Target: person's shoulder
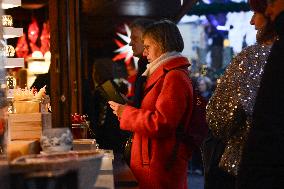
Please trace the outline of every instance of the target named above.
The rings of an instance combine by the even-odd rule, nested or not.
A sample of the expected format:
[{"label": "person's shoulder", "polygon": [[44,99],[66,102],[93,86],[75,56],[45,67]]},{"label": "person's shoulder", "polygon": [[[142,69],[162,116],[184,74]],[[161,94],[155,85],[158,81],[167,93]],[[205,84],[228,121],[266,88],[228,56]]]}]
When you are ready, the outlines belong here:
[{"label": "person's shoulder", "polygon": [[243,49],[242,50],[237,56],[241,56],[249,54],[254,52],[258,47],[258,45],[257,44],[253,44],[253,45],[248,46]]},{"label": "person's shoulder", "polygon": [[226,75],[230,73],[235,73],[240,70],[239,68],[242,64],[244,67],[244,63],[246,65],[250,63],[253,58],[257,54],[255,49],[257,48],[257,44],[256,44],[246,47],[234,57],[229,65],[226,70],[224,75]]},{"label": "person's shoulder", "polygon": [[173,69],[169,71],[168,71],[165,77],[166,77],[166,80],[173,81],[177,81],[182,83],[186,83],[190,82],[190,79],[188,70],[184,69]]},{"label": "person's shoulder", "polygon": [[259,52],[265,51],[269,51],[271,49],[271,45],[255,44],[253,45],[251,45],[243,49],[241,53],[252,53],[252,55]]},{"label": "person's shoulder", "polygon": [[236,55],[235,59],[239,60],[246,59],[254,59],[259,57],[264,56],[266,57],[269,53],[271,48],[271,46],[258,44],[253,44],[255,45],[251,45],[243,49],[240,53]]},{"label": "person's shoulder", "polygon": [[[231,63],[226,70],[226,73],[235,73],[235,75],[238,71],[242,76],[244,74],[243,70],[248,70],[251,65],[258,64],[258,66],[260,66],[264,64],[270,52],[270,50],[271,46],[262,45],[258,44],[254,44],[245,48],[238,54],[233,58]],[[246,74],[251,73],[249,72],[245,72]]]}]

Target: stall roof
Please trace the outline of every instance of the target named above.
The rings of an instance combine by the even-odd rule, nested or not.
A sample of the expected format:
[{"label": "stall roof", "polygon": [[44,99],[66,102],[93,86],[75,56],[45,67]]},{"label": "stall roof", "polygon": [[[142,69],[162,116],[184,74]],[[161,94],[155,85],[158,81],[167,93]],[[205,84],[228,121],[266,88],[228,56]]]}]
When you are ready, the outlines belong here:
[{"label": "stall roof", "polygon": [[82,9],[81,30],[84,34],[88,38],[90,42],[95,40],[97,44],[88,44],[91,46],[100,46],[101,41],[101,47],[112,45],[114,41],[111,41],[109,45],[105,44],[109,41],[110,36],[114,38],[118,27],[124,23],[128,23],[132,21],[137,18],[148,18],[156,20],[166,18],[171,20],[177,22],[189,11],[191,7],[195,4],[196,0],[94,0],[82,0]]}]

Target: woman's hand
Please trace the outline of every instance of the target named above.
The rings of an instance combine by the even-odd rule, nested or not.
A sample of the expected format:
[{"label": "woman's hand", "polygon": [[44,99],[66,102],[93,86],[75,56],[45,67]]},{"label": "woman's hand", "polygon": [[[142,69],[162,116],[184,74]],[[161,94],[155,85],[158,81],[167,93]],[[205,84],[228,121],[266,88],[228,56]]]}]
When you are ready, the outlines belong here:
[{"label": "woman's hand", "polygon": [[125,105],[120,104],[113,101],[110,101],[108,102],[113,111],[113,112],[117,117],[121,117],[122,114],[124,110],[125,106]]}]

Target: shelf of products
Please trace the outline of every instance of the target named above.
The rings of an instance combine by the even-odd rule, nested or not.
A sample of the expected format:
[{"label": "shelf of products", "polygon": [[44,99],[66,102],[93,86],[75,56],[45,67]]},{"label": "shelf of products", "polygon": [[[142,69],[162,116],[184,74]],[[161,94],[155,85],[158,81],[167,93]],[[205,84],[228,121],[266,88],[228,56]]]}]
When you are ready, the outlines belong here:
[{"label": "shelf of products", "polygon": [[[23,34],[23,28],[5,27],[3,27],[3,38],[6,39],[18,37],[21,37]],[[11,68],[20,67],[24,67],[24,58],[16,58],[6,57],[8,58],[4,59],[4,68]],[[1,6],[3,9],[7,9],[16,7],[21,6],[21,0],[2,0],[2,2]],[[12,27],[12,24],[11,25]]]}]

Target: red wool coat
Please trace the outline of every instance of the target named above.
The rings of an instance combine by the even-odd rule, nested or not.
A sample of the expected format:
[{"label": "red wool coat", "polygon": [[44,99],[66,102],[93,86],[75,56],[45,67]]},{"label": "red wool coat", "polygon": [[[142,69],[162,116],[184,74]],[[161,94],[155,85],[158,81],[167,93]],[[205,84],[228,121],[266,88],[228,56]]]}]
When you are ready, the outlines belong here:
[{"label": "red wool coat", "polygon": [[177,69],[183,69],[187,71],[187,67],[190,65],[186,57],[175,57],[158,67],[152,75],[147,80],[144,91],[144,96],[140,110],[130,106],[126,106],[120,118],[120,125],[121,129],[134,132],[134,135],[131,154],[131,168],[139,183],[140,189],[187,189],[187,173],[188,159],[191,155],[191,152],[186,151],[184,144],[180,144],[176,160],[170,170],[165,170],[176,142],[176,129],[179,124],[184,124],[189,122],[192,109],[193,91],[191,81],[185,73]]}]

